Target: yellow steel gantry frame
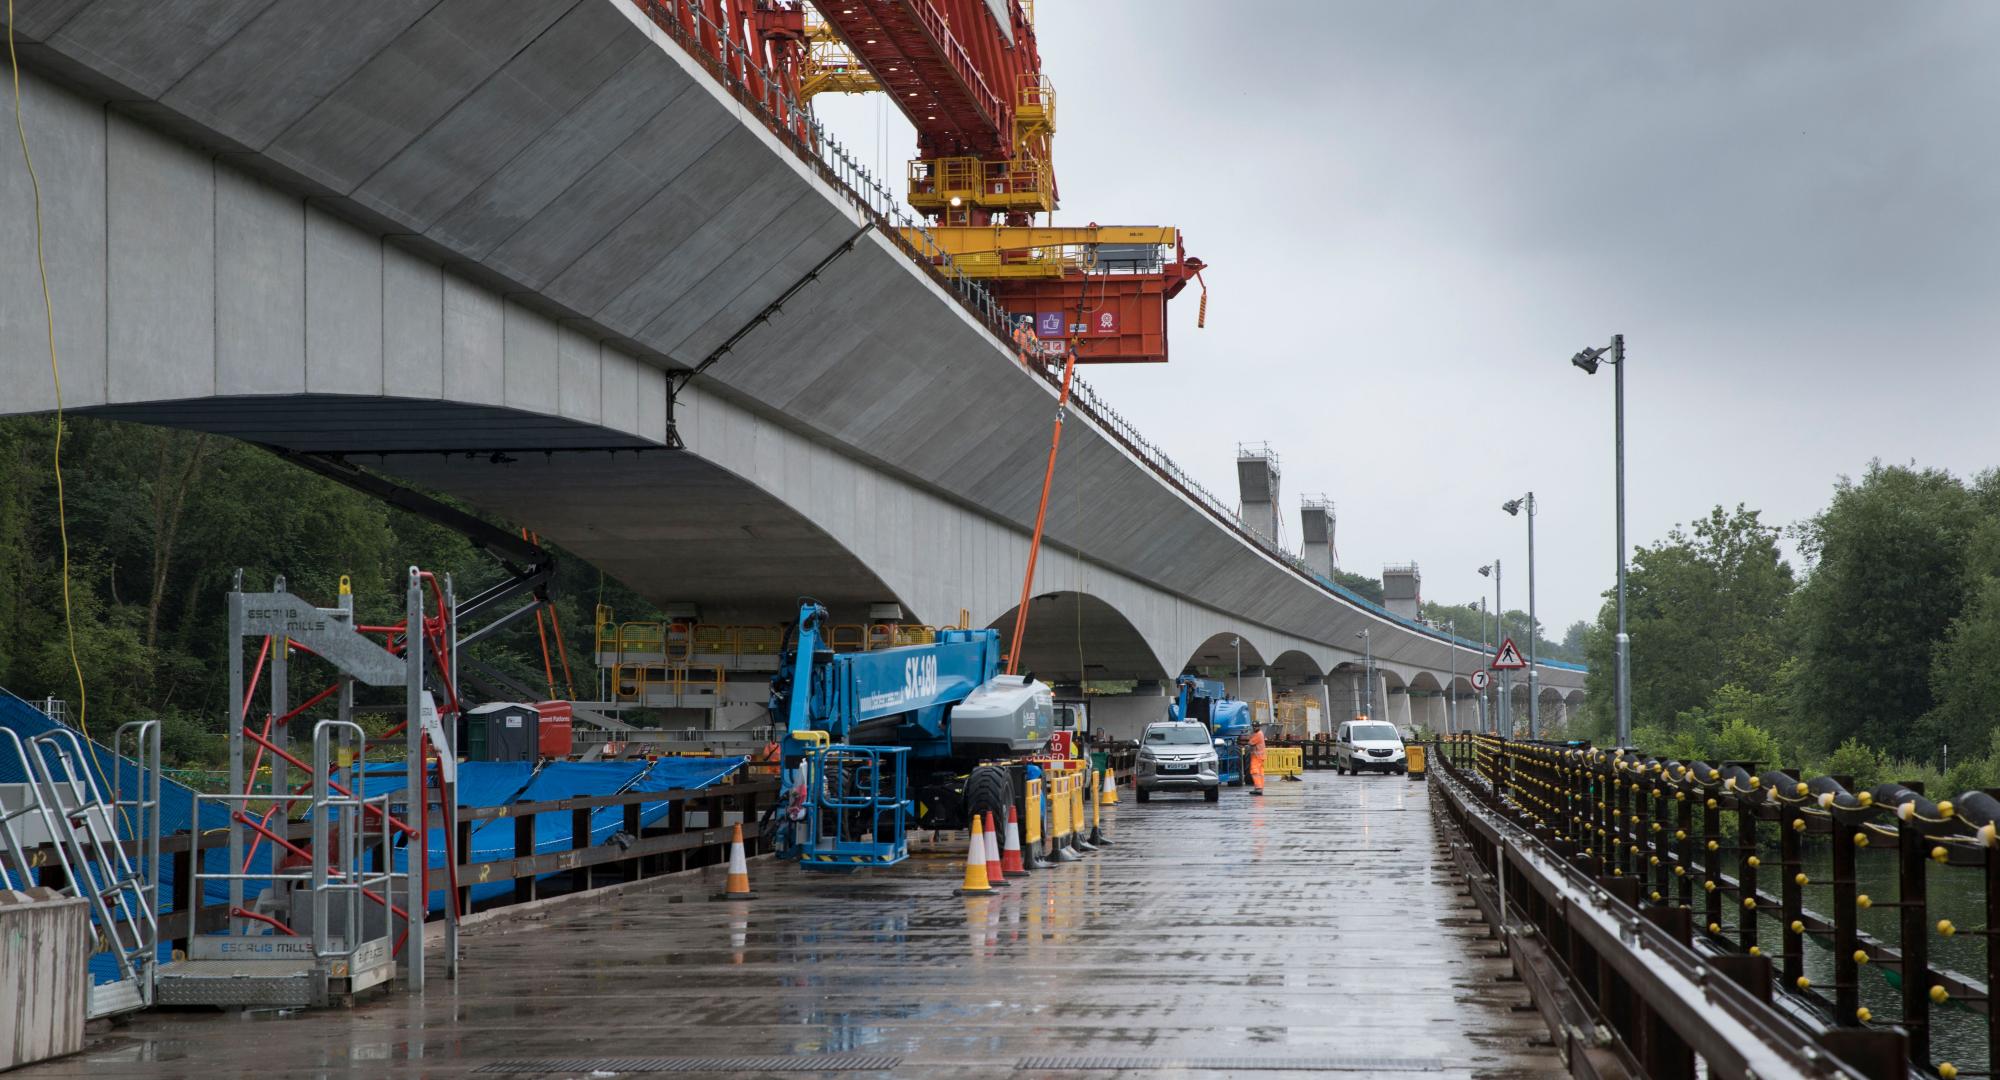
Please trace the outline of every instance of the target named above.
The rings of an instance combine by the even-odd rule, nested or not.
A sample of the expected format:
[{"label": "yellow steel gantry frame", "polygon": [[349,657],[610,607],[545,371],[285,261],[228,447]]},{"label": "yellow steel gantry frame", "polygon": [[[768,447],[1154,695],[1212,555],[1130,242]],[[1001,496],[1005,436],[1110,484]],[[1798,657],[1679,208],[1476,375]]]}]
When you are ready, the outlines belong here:
[{"label": "yellow steel gantry frame", "polygon": [[807,105],[816,96],[823,93],[861,94],[882,91],[882,86],[817,12],[809,4],[805,10],[807,48],[800,70],[800,102]]},{"label": "yellow steel gantry frame", "polygon": [[[1156,246],[1171,252],[1178,242],[1177,228],[1164,226],[1089,226],[1083,227],[933,226],[928,230],[930,238],[967,276],[989,279],[1061,278],[1067,272],[1096,270],[1098,248],[1103,244],[1123,247]],[[912,244],[921,245],[921,238],[915,230],[904,230]]]},{"label": "yellow steel gantry frame", "polygon": [[[971,156],[911,160],[907,167],[907,200],[914,209],[937,215],[947,224],[970,222],[973,209],[1005,214],[1052,213],[1057,197],[1050,150],[1056,119],[1054,87],[1044,75],[1024,75],[1015,90],[1014,139],[1017,155],[1009,161],[987,161]],[[800,101],[806,104],[823,93],[859,94],[883,91],[882,85],[817,11],[808,5],[805,18],[807,47],[800,71]],[[1024,5],[1032,22],[1033,3]]]}]

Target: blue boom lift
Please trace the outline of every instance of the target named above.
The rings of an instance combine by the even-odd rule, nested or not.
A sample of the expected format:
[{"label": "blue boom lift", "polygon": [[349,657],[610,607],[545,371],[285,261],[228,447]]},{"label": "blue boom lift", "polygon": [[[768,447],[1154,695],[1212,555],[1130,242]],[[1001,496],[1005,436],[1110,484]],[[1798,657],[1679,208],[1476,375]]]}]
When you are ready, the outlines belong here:
[{"label": "blue boom lift", "polygon": [[1178,722],[1193,720],[1208,727],[1218,755],[1218,779],[1231,786],[1243,786],[1246,781],[1244,752],[1238,740],[1250,736],[1252,719],[1249,703],[1229,697],[1222,681],[1182,674],[1176,681],[1177,695],[1168,705],[1168,719]]},{"label": "blue boom lift", "polygon": [[968,828],[972,815],[990,810],[1002,821],[1016,794],[1009,759],[1042,748],[1053,730],[1053,697],[1050,688],[1030,675],[1001,675],[998,632],[993,630],[941,630],[930,644],[837,654],[828,642],[826,608],[806,600],[782,648],[770,701],[771,720],[784,728],[780,744],[782,799],[765,825],[774,850],[808,868],[838,871],[893,864],[907,857],[906,829]]}]

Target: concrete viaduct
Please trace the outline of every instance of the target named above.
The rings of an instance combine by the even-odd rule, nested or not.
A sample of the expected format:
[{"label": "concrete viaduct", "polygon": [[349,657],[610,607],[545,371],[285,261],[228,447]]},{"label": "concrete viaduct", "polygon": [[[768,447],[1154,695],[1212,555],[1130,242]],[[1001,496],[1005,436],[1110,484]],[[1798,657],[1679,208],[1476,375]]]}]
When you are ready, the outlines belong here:
[{"label": "concrete viaduct", "polygon": [[[1056,394],[939,275],[913,261],[840,178],[768,125],[630,0],[490,4],[399,0],[361,5],[304,5],[261,0],[149,6],[106,0],[16,0],[24,121],[38,172],[65,407],[94,415],[208,431],[293,450],[339,452],[529,526],[658,602],[695,602],[707,620],[781,621],[804,594],[859,622],[869,603],[897,602],[918,622],[1012,625]],[[1233,674],[1240,641],[1245,697],[1302,694],[1339,716],[1372,692],[1377,715],[1446,727],[1446,693],[1465,696],[1460,727],[1470,727],[1476,648],[1344,596],[1207,499],[1114,420],[1086,406],[1068,423],[1037,581],[1026,664],[1051,681],[1140,680],[1139,694],[1102,705],[1110,718],[1158,716],[1160,683],[1192,667]],[[53,408],[27,171],[13,152],[0,155],[0,414],[41,413]],[[1549,665],[1542,672],[1544,714],[1558,716],[1582,699],[1582,670]],[[1369,631],[1379,681],[1363,689],[1360,632]]]}]

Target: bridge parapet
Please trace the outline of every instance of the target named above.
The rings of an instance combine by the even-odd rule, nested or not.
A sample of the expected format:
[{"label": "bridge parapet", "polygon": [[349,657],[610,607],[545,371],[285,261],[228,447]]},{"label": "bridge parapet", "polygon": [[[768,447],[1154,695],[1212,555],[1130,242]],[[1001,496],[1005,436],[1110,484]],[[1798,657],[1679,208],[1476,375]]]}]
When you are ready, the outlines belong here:
[{"label": "bridge parapet", "polygon": [[[1983,893],[1982,913],[2000,904],[2000,801],[1982,791],[1932,803],[1915,783],[1887,783],[1856,791],[1849,777],[1806,777],[1757,763],[1656,760],[1631,751],[1474,735],[1440,742],[1440,810],[1463,839],[1482,908],[1510,945],[1546,1016],[1576,1023],[1573,1032],[1599,1032],[1613,1051],[1636,1056],[1647,1075],[1682,1075],[1699,1056],[1714,1076],[1956,1076],[1958,1064],[1934,1059],[1939,1046],[2000,1048],[2000,1025],[1987,1005],[1989,988],[2000,981],[2000,949],[1988,949],[1983,980],[1932,964],[1931,947],[1959,932],[1931,903],[1930,863],[1977,870],[1959,882]],[[1858,858],[1893,857],[1894,898],[1862,893]],[[1896,911],[1896,922],[1862,931],[1863,914],[1877,907]],[[1759,886],[1759,869],[1778,872],[1776,891]],[[1807,944],[1829,946],[1830,960]],[[1572,1035],[1572,1053],[1588,1052]]]}]

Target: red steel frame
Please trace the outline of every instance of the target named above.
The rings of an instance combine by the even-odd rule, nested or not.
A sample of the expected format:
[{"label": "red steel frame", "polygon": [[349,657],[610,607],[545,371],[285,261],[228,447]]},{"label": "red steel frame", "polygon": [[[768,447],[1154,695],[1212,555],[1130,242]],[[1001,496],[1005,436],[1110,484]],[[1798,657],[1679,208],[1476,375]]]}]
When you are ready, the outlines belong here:
[{"label": "red steel frame", "polygon": [[[461,707],[450,679],[449,619],[441,586],[432,572],[420,570],[419,577],[427,584],[436,605],[436,613],[419,619],[420,648],[431,658],[444,699],[439,711],[445,723],[454,723]],[[310,789],[312,765],[285,750],[270,736],[274,728],[291,721],[339,691],[338,681],[316,693],[281,717],[266,713],[260,732],[246,723],[242,734],[258,747],[244,781],[244,795],[252,795],[266,752],[307,773],[308,779],[292,787],[295,795]],[[426,791],[412,794],[418,804],[417,826],[390,816],[387,824],[410,840],[409,861],[420,876],[423,895],[429,896],[429,861],[423,838],[429,834],[429,789],[435,785],[440,801],[447,806],[456,795],[435,761],[426,763]],[[310,859],[312,853],[271,827],[271,821],[286,805],[279,802],[254,819],[241,808],[232,812],[236,820],[254,833],[239,872],[247,873],[261,843],[266,840],[295,856]],[[359,632],[384,635],[387,651],[404,655],[410,643],[407,621],[392,625],[355,627]],[[448,893],[456,915],[459,896],[455,829],[443,829]],[[275,641],[266,635],[242,699],[246,721]],[[407,942],[409,916],[403,908],[374,890],[362,889],[364,898],[388,908],[394,916],[405,920],[406,930],[394,949],[398,955]],[[293,931],[274,920],[238,907],[230,914],[270,924],[289,934]],[[409,718],[370,742],[383,743],[407,729]],[[345,796],[353,796],[350,788],[328,777],[328,787]],[[447,748],[432,747],[426,758],[445,753]],[[285,647],[312,652],[298,643],[286,642]],[[383,812],[364,806],[366,813],[380,817]]]}]

